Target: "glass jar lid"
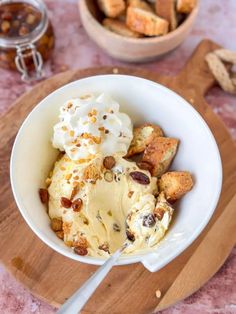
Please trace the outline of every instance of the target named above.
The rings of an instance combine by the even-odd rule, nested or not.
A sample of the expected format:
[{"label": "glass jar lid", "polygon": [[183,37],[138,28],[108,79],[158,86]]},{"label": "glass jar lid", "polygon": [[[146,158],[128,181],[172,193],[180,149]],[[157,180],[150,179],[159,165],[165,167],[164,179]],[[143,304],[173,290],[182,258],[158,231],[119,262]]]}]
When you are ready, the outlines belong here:
[{"label": "glass jar lid", "polygon": [[48,26],[48,18],[46,8],[44,4],[41,0],[0,0],[0,10],[2,5],[3,6],[14,4],[23,4],[32,6],[33,8],[41,14],[39,23],[38,24],[34,29],[27,34],[23,36],[0,36],[0,47],[7,48],[15,48],[19,46],[22,46],[27,44],[36,42],[42,35],[46,30]]}]

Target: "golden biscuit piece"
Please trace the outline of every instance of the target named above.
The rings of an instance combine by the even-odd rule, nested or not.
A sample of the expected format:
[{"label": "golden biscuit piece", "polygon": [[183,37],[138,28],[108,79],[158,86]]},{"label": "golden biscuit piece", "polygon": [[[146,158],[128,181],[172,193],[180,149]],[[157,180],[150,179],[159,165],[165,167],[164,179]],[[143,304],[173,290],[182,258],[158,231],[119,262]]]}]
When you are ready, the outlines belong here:
[{"label": "golden biscuit piece", "polygon": [[187,14],[191,12],[196,5],[197,0],[177,0],[177,12],[182,13],[183,13]]},{"label": "golden biscuit piece", "polygon": [[142,37],[142,35],[134,31],[133,31],[126,26],[125,22],[122,21],[117,19],[116,19],[107,18],[103,20],[103,25],[109,30],[120,35],[127,37],[138,38]]},{"label": "golden biscuit piece", "polygon": [[153,13],[137,8],[132,7],[128,7],[127,12],[126,25],[134,31],[138,32],[147,36],[152,36],[165,35],[168,31],[169,24],[168,21],[159,17]]},{"label": "golden biscuit piece", "polygon": [[160,17],[166,19],[169,23],[170,30],[172,31],[176,29],[177,27],[177,18],[175,8],[175,0],[156,0],[156,6],[155,4],[156,14]]},{"label": "golden biscuit piece", "polygon": [[127,154],[126,157],[130,157],[136,154],[143,152],[147,146],[155,137],[159,137],[163,136],[163,132],[161,128],[157,125],[151,124],[146,123],[138,127],[135,127],[133,133],[133,138],[131,143]]},{"label": "golden biscuit piece", "polygon": [[190,190],[192,189],[193,185],[193,181],[192,177],[190,173],[186,171],[175,171],[171,172],[168,172],[162,175],[159,181],[159,187],[160,191],[164,192],[166,198],[168,202],[173,202],[179,199]]},{"label": "golden biscuit piece", "polygon": [[151,171],[152,176],[160,176],[165,172],[166,172],[172,161],[176,153],[178,146],[179,140],[174,138],[160,137],[155,137],[147,147],[144,152],[143,156],[142,161],[149,162],[153,167]]},{"label": "golden biscuit piece", "polygon": [[151,6],[146,2],[141,0],[128,0],[128,6],[141,9],[149,12],[153,12],[153,10]]},{"label": "golden biscuit piece", "polygon": [[107,17],[111,17],[114,18],[118,16],[124,12],[126,7],[125,2],[124,0],[98,0],[98,5],[101,10]]}]

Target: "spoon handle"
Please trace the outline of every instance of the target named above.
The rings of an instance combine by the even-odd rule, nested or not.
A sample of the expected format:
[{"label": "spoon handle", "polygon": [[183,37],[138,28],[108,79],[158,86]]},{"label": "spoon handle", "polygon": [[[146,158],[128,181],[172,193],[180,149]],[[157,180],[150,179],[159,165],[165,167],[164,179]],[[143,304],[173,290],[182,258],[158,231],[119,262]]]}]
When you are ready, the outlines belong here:
[{"label": "spoon handle", "polygon": [[126,245],[124,245],[124,246],[115,252],[93,275],[83,284],[81,288],[74,293],[61,307],[58,311],[57,314],[72,314],[79,313],[80,311],[94,292],[99,285],[101,283],[122,253]]}]

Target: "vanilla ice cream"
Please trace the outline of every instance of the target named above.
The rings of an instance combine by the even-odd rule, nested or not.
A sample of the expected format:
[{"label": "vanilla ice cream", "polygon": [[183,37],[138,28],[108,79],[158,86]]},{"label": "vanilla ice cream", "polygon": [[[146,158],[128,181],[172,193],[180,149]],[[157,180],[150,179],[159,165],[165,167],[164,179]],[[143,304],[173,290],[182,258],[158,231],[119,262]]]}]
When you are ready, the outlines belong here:
[{"label": "vanilla ice cream", "polygon": [[63,239],[68,246],[73,247],[77,254],[95,256],[108,256],[121,246],[128,237],[131,243],[126,249],[125,253],[130,253],[156,245],[165,234],[172,216],[172,208],[159,196],[158,200],[157,178],[151,176],[149,171],[140,169],[134,161],[130,161],[124,158],[127,152],[133,137],[132,132],[133,128],[130,118],[125,114],[120,112],[119,105],[107,95],[103,94],[99,96],[92,95],[67,101],[60,109],[59,122],[54,126],[53,145],[65,154],[56,162],[50,179],[49,194],[49,215],[52,220],[59,219],[62,223],[62,230],[57,231],[58,236]]}]

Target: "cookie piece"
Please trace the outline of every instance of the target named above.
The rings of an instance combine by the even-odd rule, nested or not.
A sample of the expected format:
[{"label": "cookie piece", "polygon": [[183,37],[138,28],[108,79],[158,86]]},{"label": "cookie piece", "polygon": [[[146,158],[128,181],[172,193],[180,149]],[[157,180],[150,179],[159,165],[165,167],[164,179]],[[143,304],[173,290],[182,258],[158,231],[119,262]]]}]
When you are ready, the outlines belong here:
[{"label": "cookie piece", "polygon": [[126,7],[125,2],[124,0],[98,0],[97,2],[100,9],[107,17],[110,17],[114,18],[118,16],[124,12]]},{"label": "cookie piece", "polygon": [[129,7],[138,8],[149,12],[153,12],[153,10],[151,6],[146,2],[141,0],[128,0],[128,5]]},{"label": "cookie piece", "polygon": [[156,0],[155,9],[156,9],[156,13],[159,17],[163,18],[169,22],[169,27],[171,31],[175,30],[177,27],[177,18],[175,8],[175,0]]},{"label": "cookie piece", "polygon": [[133,133],[133,138],[131,143],[127,154],[126,157],[130,157],[136,154],[143,152],[148,144],[150,144],[152,140],[156,137],[160,137],[163,136],[163,132],[161,128],[157,125],[151,124],[146,123],[138,127],[135,127]]},{"label": "cookie piece", "polygon": [[187,14],[191,12],[196,5],[196,0],[177,0],[177,12]]},{"label": "cookie piece", "polygon": [[117,34],[127,37],[138,38],[142,37],[142,35],[134,31],[133,31],[126,26],[125,22],[122,21],[117,19],[116,19],[107,18],[103,20],[103,26],[109,30]]},{"label": "cookie piece", "polygon": [[153,13],[137,8],[132,7],[128,7],[127,12],[126,24],[132,30],[147,36],[152,36],[165,35],[168,31],[169,24],[168,21],[159,17]]},{"label": "cookie piece", "polygon": [[153,167],[151,171],[152,176],[160,176],[165,172],[166,172],[172,161],[176,153],[178,146],[179,140],[174,138],[160,137],[155,137],[147,147],[144,152],[143,156],[142,161],[149,162]]},{"label": "cookie piece", "polygon": [[179,199],[185,194],[192,189],[193,185],[193,181],[192,177],[190,173],[186,171],[175,171],[171,172],[168,172],[162,175],[158,183],[159,189],[162,193],[163,191],[167,200],[168,201],[172,203]]}]

